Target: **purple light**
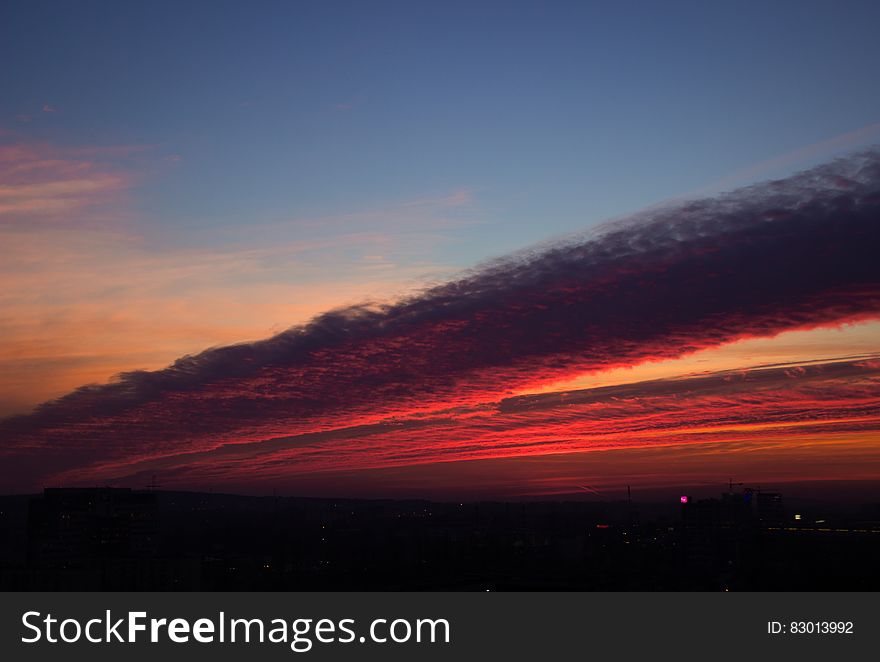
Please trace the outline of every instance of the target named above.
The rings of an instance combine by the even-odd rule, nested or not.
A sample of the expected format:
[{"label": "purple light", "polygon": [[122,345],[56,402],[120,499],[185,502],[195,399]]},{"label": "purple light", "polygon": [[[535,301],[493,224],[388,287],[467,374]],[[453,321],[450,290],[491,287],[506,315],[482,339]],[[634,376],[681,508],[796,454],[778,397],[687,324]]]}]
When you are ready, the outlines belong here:
[{"label": "purple light", "polygon": [[689,497],[684,495],[680,497],[680,502],[683,504],[687,504],[689,501]]}]

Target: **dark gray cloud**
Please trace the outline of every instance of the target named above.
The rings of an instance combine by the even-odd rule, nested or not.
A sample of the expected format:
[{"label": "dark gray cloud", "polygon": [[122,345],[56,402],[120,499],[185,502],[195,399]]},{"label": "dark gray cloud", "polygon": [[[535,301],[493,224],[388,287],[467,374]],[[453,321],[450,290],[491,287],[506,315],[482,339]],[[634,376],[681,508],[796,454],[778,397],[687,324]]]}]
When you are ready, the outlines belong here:
[{"label": "dark gray cloud", "polygon": [[110,461],[122,463],[210,449],[225,443],[251,443],[286,435],[320,432],[347,425],[368,425],[398,415],[491,402],[516,389],[586,370],[597,370],[675,356],[741,338],[880,315],[880,152],[874,149],[783,179],[632,216],[579,237],[496,260],[459,278],[392,304],[358,306],[332,311],[264,341],[211,349],[179,360],[164,370],[127,372],[111,384],[88,386],[38,408],[33,414],[0,421],[5,467],[2,479],[11,485],[29,484],[62,469]]}]

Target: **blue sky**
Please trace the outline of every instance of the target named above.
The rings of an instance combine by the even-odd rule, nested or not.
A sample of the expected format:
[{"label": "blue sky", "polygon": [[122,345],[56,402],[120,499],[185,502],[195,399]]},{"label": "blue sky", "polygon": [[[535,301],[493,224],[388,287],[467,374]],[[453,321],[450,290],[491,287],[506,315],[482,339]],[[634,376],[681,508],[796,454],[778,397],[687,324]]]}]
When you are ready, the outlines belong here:
[{"label": "blue sky", "polygon": [[880,140],[879,4],[875,2],[220,2],[6,2],[0,5],[0,277],[6,283],[0,329],[8,348],[0,358],[0,411],[18,411],[87,382],[103,382],[122,370],[163,367],[179,356],[222,344],[267,337],[335,306],[395,298],[495,257],[681,196],[705,194],[792,172]]},{"label": "blue sky", "polygon": [[[483,223],[461,232],[466,241],[450,242],[444,259],[461,265],[706,186],[749,165],[880,121],[880,87],[875,82],[880,43],[876,38],[880,7],[876,2],[800,2],[761,3],[419,2],[150,2],[4,3],[0,111],[7,123],[24,114],[35,118],[20,128],[34,138],[73,144],[144,144],[178,160],[172,172],[144,181],[136,202],[152,222],[199,234],[207,229],[349,213],[467,189]],[[48,103],[57,113],[39,112]]]}]

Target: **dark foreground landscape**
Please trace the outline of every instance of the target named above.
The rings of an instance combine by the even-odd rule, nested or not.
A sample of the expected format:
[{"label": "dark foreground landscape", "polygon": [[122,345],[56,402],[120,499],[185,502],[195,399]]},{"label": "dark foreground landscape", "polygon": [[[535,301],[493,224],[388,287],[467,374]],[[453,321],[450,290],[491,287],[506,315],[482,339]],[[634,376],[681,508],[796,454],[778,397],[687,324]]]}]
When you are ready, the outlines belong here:
[{"label": "dark foreground landscape", "polygon": [[42,495],[0,497],[0,588],[7,590],[619,590],[880,590],[880,503],[844,507],[786,503],[781,493],[735,488],[709,498],[677,497],[674,501],[639,503],[625,499],[614,502],[563,501],[444,503],[425,501],[345,500],[268,497],[97,488],[46,490]]}]

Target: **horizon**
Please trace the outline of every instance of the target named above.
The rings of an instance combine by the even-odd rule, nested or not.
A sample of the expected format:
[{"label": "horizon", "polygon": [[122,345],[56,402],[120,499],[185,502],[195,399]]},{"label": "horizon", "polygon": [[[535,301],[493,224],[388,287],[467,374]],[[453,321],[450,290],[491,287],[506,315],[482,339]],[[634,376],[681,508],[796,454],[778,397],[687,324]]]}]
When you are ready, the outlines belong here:
[{"label": "horizon", "polygon": [[208,490],[164,489],[161,485],[127,486],[103,485],[45,486],[35,492],[9,493],[0,494],[0,499],[42,496],[48,490],[66,491],[117,490],[145,493],[241,498],[311,500],[324,502],[341,501],[386,502],[425,502],[443,505],[493,503],[499,504],[528,503],[583,503],[596,505],[622,503],[676,507],[680,506],[680,497],[685,496],[697,500],[714,499],[725,494],[739,494],[749,491],[754,492],[781,493],[786,502],[795,501],[799,506],[857,507],[880,505],[877,494],[880,480],[815,480],[781,482],[768,485],[752,485],[747,482],[718,483],[708,481],[674,486],[643,488],[628,492],[624,489],[619,495],[610,491],[595,493],[580,491],[508,498],[468,496],[464,498],[452,499],[429,495],[365,496],[326,495],[225,492],[221,490]]}]

